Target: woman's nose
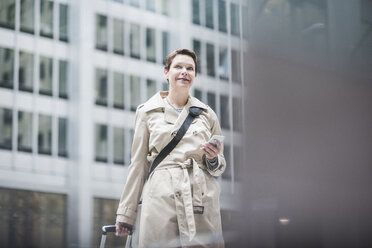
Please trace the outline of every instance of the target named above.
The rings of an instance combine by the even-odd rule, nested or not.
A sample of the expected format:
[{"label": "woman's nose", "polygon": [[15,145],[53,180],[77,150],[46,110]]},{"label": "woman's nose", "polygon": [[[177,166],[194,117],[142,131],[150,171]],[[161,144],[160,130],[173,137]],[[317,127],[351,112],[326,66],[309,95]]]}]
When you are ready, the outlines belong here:
[{"label": "woman's nose", "polygon": [[185,67],[183,67],[181,71],[182,75],[183,74],[187,73],[187,71]]}]

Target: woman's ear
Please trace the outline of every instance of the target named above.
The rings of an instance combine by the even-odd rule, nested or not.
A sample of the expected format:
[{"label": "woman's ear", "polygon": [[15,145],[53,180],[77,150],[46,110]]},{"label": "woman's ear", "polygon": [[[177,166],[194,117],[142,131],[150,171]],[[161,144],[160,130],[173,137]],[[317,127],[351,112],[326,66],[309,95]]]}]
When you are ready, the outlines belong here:
[{"label": "woman's ear", "polygon": [[167,81],[168,81],[168,72],[167,68],[164,68],[164,75]]}]

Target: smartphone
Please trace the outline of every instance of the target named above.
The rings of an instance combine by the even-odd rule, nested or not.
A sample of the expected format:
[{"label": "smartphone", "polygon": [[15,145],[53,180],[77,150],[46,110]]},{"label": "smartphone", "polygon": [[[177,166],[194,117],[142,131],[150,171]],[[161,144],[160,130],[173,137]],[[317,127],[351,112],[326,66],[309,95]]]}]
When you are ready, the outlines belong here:
[{"label": "smartphone", "polygon": [[208,142],[213,145],[216,146],[218,145],[216,144],[215,140],[217,140],[221,143],[223,143],[225,137],[220,135],[213,135],[209,141]]}]

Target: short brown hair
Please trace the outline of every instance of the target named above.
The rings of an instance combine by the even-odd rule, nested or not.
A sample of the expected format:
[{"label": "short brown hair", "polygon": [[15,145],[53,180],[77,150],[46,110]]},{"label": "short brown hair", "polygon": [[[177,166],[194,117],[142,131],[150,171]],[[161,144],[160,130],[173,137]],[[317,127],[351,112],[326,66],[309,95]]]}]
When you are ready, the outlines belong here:
[{"label": "short brown hair", "polygon": [[165,65],[164,69],[168,71],[169,71],[170,67],[171,64],[174,58],[178,55],[185,55],[190,56],[193,60],[195,64],[195,77],[197,73],[198,64],[197,66],[197,56],[195,52],[189,49],[178,49],[172,52],[166,57],[165,61]]}]

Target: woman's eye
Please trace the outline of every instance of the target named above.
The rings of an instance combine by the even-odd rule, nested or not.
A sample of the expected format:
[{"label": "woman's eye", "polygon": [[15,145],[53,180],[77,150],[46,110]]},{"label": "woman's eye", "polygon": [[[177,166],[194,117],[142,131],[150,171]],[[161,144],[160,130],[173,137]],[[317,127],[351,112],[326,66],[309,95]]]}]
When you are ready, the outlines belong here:
[{"label": "woman's eye", "polygon": [[195,69],[192,67],[188,67],[187,70],[189,70],[193,71]]},{"label": "woman's eye", "polygon": [[181,67],[182,66],[176,65],[175,64],[175,68],[180,69]]}]

